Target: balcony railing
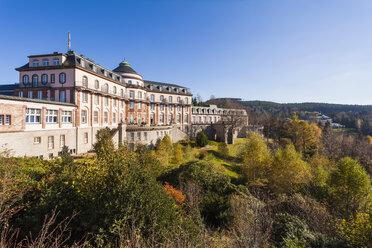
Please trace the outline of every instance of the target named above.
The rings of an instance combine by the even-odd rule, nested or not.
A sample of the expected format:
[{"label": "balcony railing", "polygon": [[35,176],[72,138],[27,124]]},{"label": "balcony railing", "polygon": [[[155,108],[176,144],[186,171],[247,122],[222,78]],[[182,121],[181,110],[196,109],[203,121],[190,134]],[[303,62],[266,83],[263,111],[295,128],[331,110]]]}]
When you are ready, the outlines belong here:
[{"label": "balcony railing", "polygon": [[49,82],[44,83],[42,82],[29,82],[28,84],[20,83],[19,82],[20,88],[31,88],[46,87],[51,87],[51,84],[53,83]]}]

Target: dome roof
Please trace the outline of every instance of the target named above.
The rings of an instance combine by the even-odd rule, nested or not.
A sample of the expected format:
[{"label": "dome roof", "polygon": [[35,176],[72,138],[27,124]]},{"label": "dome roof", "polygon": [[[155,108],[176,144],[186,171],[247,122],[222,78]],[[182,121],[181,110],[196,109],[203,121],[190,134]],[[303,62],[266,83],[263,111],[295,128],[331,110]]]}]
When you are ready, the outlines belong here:
[{"label": "dome roof", "polygon": [[132,73],[140,75],[135,71],[135,70],[131,68],[130,64],[124,59],[125,60],[121,62],[118,67],[117,67],[113,70],[114,72],[123,73]]}]

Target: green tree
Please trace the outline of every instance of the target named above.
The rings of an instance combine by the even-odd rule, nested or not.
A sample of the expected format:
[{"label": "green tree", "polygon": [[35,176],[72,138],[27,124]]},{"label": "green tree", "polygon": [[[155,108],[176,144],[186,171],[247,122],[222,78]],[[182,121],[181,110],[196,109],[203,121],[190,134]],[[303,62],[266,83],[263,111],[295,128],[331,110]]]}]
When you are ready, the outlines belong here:
[{"label": "green tree", "polygon": [[253,185],[262,185],[260,186],[266,185],[268,181],[267,176],[268,169],[270,168],[271,162],[271,155],[265,141],[259,133],[251,132],[247,134],[248,140],[244,147],[241,157],[243,161],[242,169],[243,175],[248,182]]},{"label": "green tree", "polygon": [[208,143],[208,139],[206,135],[202,132],[198,132],[197,135],[196,140],[196,144],[200,147],[205,147]]},{"label": "green tree", "polygon": [[269,185],[270,189],[274,192],[279,193],[289,193],[297,190],[300,185],[308,183],[310,181],[311,177],[309,166],[306,162],[302,161],[301,154],[297,153],[293,145],[288,145],[283,149],[278,149],[273,157],[272,163],[268,171]]},{"label": "green tree", "polygon": [[99,130],[96,135],[96,140],[97,140],[93,147],[97,154],[98,158],[107,159],[108,159],[111,154],[113,153],[114,149],[114,145],[111,138],[111,133],[109,128],[105,128]]},{"label": "green tree", "polygon": [[359,165],[358,162],[350,158],[345,158],[340,160],[337,164],[337,168],[331,172],[328,184],[330,188],[330,195],[329,204],[335,209],[343,216],[348,216],[354,214],[361,207],[365,205],[371,196],[370,190],[371,186],[370,179],[364,168]]},{"label": "green tree", "polygon": [[182,163],[183,159],[183,156],[182,145],[178,143],[174,143],[176,144],[173,144],[173,148],[172,150],[173,152],[172,157],[171,161],[172,159],[172,164],[178,165]]}]

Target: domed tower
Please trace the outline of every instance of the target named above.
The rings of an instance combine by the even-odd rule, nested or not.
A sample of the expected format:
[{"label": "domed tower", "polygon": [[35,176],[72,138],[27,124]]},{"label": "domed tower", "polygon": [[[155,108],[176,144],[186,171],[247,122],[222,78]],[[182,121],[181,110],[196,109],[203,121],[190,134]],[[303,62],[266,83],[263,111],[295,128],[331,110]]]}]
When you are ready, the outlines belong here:
[{"label": "domed tower", "polygon": [[118,67],[116,67],[113,71],[117,73],[122,75],[126,80],[126,81],[130,81],[132,79],[136,80],[137,79],[141,80],[142,82],[142,76],[135,71],[125,59],[121,62]]}]

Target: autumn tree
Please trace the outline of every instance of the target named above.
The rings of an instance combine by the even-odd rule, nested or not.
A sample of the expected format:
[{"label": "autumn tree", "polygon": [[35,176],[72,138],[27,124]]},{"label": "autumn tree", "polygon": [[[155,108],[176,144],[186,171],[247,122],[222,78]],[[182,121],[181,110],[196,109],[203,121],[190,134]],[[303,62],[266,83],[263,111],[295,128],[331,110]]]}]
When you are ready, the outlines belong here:
[{"label": "autumn tree", "polygon": [[306,162],[302,160],[302,157],[300,153],[296,152],[294,146],[290,144],[283,149],[278,149],[273,157],[272,163],[268,171],[269,186],[272,191],[278,193],[289,193],[297,190],[301,184],[305,184],[309,182],[311,176],[309,166]]},{"label": "autumn tree", "polygon": [[267,172],[271,165],[271,155],[265,141],[259,133],[250,132],[247,136],[248,140],[244,147],[241,157],[243,161],[242,169],[243,175],[247,181],[251,184],[256,185],[263,185],[267,184]]},{"label": "autumn tree", "polygon": [[297,151],[301,153],[306,157],[311,156],[317,153],[319,149],[319,140],[321,136],[321,129],[317,125],[313,124],[309,124],[303,120],[299,120],[297,114],[293,112],[292,119],[293,120],[289,120],[286,124],[286,131],[287,135],[291,140]]}]

